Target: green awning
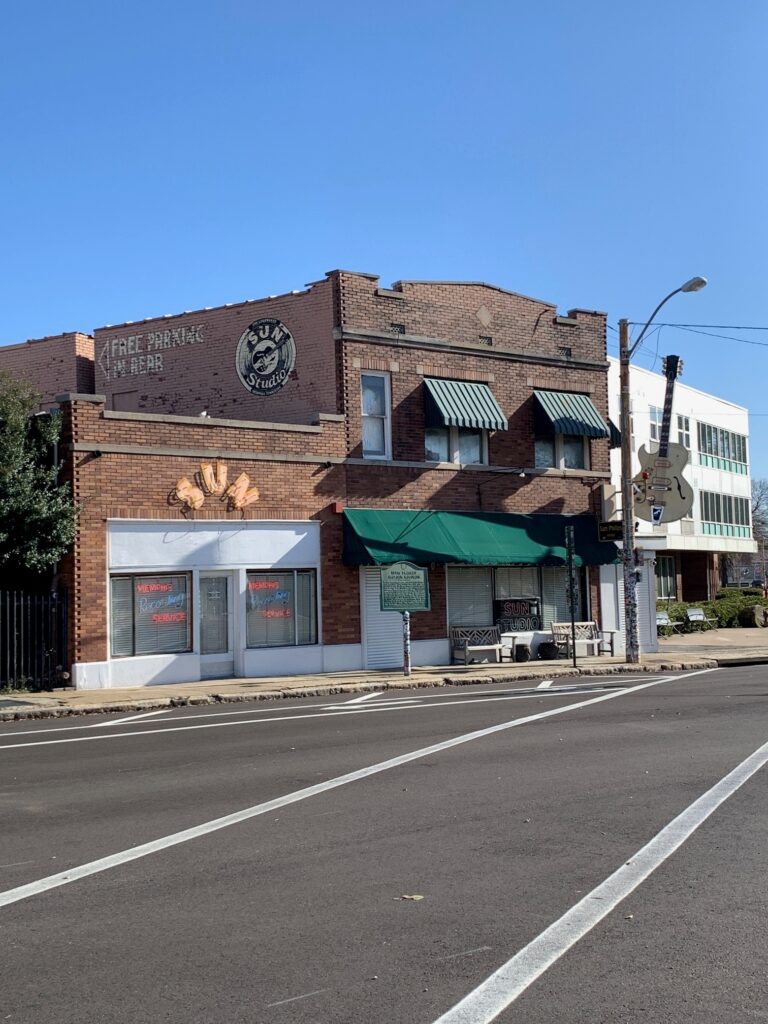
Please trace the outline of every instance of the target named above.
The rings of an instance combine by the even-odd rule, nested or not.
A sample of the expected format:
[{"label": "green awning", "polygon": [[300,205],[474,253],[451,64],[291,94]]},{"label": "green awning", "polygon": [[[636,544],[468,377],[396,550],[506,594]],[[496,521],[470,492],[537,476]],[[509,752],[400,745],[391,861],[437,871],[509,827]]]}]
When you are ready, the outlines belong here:
[{"label": "green awning", "polygon": [[608,427],[592,401],[587,395],[552,391],[534,390],[534,396],[554,433],[600,438],[609,438]]},{"label": "green awning", "polygon": [[343,514],[343,562],[347,565],[381,565],[406,560],[419,564],[516,565],[547,565],[562,566],[567,564],[564,535],[565,525],[575,526],[575,561],[577,566],[610,564],[619,560],[616,544],[599,542],[596,519],[590,515],[519,514],[375,509],[346,509]]},{"label": "green awning", "polygon": [[616,426],[612,419],[609,418],[608,423],[609,427],[610,449],[621,448],[621,435],[620,431]]},{"label": "green awning", "polygon": [[428,427],[465,427],[492,430],[506,430],[508,425],[507,420],[487,384],[460,381],[425,378],[425,422]]}]

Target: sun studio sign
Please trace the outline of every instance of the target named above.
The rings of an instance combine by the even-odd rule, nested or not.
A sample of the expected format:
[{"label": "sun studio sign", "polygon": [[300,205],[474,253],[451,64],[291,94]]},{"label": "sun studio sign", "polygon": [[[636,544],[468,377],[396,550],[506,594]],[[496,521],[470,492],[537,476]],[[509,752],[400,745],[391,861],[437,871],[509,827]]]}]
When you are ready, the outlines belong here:
[{"label": "sun studio sign", "polygon": [[280,390],[291,375],[295,364],[296,348],[292,334],[279,319],[265,318],[252,322],[239,339],[236,354],[236,369],[242,385],[253,394],[267,397]]}]

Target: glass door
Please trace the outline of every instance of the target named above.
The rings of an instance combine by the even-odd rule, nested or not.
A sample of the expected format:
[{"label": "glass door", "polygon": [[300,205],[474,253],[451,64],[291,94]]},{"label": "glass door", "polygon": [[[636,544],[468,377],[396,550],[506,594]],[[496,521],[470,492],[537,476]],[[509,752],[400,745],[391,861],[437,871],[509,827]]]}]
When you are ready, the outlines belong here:
[{"label": "glass door", "polygon": [[201,573],[199,581],[200,635],[200,649],[202,674],[204,678],[213,678],[232,675],[234,671],[231,613],[232,584],[231,574],[221,573]]}]

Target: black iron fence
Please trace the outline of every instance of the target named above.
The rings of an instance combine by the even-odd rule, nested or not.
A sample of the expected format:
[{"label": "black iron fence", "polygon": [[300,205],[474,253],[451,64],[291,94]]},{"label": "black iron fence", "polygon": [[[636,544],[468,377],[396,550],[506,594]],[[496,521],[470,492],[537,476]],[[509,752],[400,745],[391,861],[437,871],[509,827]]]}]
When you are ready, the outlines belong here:
[{"label": "black iron fence", "polygon": [[44,690],[69,684],[69,667],[67,657],[68,604],[66,591],[49,594],[36,594],[19,591],[0,591],[0,689],[18,689]]}]

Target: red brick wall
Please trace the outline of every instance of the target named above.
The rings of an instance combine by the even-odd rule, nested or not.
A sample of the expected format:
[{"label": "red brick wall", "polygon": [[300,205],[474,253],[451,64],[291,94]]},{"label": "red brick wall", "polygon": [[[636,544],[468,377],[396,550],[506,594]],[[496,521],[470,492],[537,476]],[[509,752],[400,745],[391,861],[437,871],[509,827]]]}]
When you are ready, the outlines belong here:
[{"label": "red brick wall", "polygon": [[[484,285],[402,283],[395,299],[377,294],[377,279],[336,271],[304,293],[96,331],[96,391],[108,393],[107,406],[195,418],[195,422],[104,414],[102,407],[85,401],[70,407],[74,441],[102,452],[74,451],[70,465],[75,497],[82,509],[78,543],[62,569],[75,588],[73,615],[76,637],[75,661],[100,661],[106,657],[107,589],[106,519],[111,518],[317,519],[321,522],[323,642],[355,643],[360,641],[359,573],[342,565],[342,517],[331,510],[333,501],[358,506],[557,513],[600,512],[599,478],[588,473],[533,472],[533,388],[587,392],[606,417],[605,318],[600,314],[576,312],[573,326],[557,325],[553,306]],[[424,375],[488,382],[509,421],[509,430],[491,434],[489,470],[437,469],[424,465]],[[296,377],[272,398],[253,397],[240,383],[234,368],[234,350],[245,327],[258,317],[277,317],[291,329],[297,344]],[[231,479],[243,470],[261,490],[260,501],[241,512],[226,512],[224,504],[209,498],[202,510],[187,514],[170,498],[178,477],[194,475],[203,459],[219,456],[227,462]],[[393,387],[393,460],[420,464],[412,466],[357,461],[361,453],[360,372],[367,368],[389,371]],[[413,617],[413,635],[417,640],[445,634],[445,575],[440,567],[431,573],[433,611]],[[591,473],[608,472],[608,441],[591,441]],[[323,421],[317,430],[289,430],[289,424],[310,424],[318,412],[346,412],[346,422]],[[142,371],[115,376],[113,354],[125,359],[145,357]],[[157,348],[157,333],[185,329],[188,343]],[[249,429],[241,420],[283,422],[285,429]],[[408,334],[402,343],[389,333],[391,323],[403,323]],[[211,418],[230,417],[227,426],[196,418],[204,408]],[[598,607],[597,573],[590,574],[594,610]],[[334,325],[357,337],[334,340]],[[492,472],[493,468],[526,469],[526,475]],[[479,334],[493,337],[492,346],[479,346]],[[148,371],[147,354],[163,356]],[[445,342],[430,347],[418,338]]]},{"label": "red brick wall", "polygon": [[71,332],[39,339],[33,339],[21,344],[0,347],[0,371],[6,372],[16,379],[30,382],[42,396],[41,406],[54,405],[56,395],[65,392],[93,393],[94,381],[93,358],[94,342],[92,337],[76,332]]},{"label": "red brick wall", "polygon": [[557,310],[554,305],[481,283],[434,282],[402,281],[389,290],[380,288],[378,278],[338,271],[341,325],[348,330],[375,329],[389,335],[393,323],[404,325],[406,335],[448,340],[479,345],[481,336],[492,339],[491,350],[502,350],[539,355],[560,356],[560,347],[571,347],[574,359],[605,360],[605,314],[581,310],[572,311],[570,317],[575,323],[566,325],[556,323]]},{"label": "red brick wall", "polygon": [[[337,412],[335,349],[333,338],[333,289],[330,281],[324,280],[299,293],[98,329],[95,333],[95,392],[107,395],[109,409],[195,415],[207,410],[208,416],[260,421],[309,423],[318,412]],[[254,395],[241,382],[235,369],[235,356],[239,338],[251,323],[262,318],[280,319],[291,332],[297,349],[294,372],[284,386],[272,396]]]}]

